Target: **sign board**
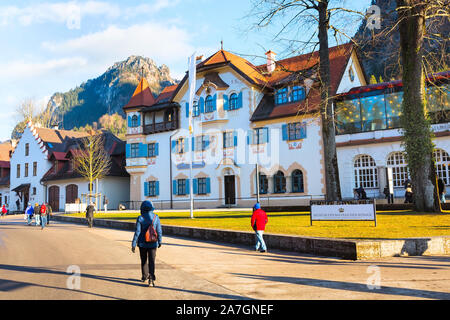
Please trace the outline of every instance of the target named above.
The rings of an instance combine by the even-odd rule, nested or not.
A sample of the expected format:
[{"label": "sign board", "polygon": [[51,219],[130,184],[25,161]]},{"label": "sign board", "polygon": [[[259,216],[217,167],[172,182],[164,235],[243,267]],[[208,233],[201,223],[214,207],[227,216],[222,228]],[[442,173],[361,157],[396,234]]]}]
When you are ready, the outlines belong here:
[{"label": "sign board", "polygon": [[376,213],[375,200],[370,199],[368,200],[333,201],[311,201],[310,204],[311,209],[310,218],[311,226],[313,220],[320,221],[374,221],[376,227]]},{"label": "sign board", "polygon": [[390,194],[394,194],[393,177],[393,172],[392,167],[387,167],[387,179],[389,188],[389,192]]}]

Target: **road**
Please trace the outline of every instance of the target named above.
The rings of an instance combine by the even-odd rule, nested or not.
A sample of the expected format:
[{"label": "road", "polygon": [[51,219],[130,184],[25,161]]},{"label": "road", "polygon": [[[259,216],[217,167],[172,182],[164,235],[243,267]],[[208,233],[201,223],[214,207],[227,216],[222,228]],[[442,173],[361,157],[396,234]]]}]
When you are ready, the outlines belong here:
[{"label": "road", "polygon": [[[161,300],[236,299],[271,299],[298,300],[321,299],[450,299],[450,256],[397,257],[370,261],[352,261],[271,250],[267,253],[255,252],[249,247],[172,237],[163,237],[163,246],[157,251],[156,280],[157,287],[148,287],[140,281],[139,253],[133,254],[130,249],[133,232],[98,228],[90,229],[82,225],[53,222],[43,230],[35,226],[26,226],[22,216],[9,216],[0,219],[0,300],[24,299],[28,300],[41,299],[77,299],[88,300],[97,299],[130,300],[157,299]],[[80,277],[75,277],[78,269]]]}]

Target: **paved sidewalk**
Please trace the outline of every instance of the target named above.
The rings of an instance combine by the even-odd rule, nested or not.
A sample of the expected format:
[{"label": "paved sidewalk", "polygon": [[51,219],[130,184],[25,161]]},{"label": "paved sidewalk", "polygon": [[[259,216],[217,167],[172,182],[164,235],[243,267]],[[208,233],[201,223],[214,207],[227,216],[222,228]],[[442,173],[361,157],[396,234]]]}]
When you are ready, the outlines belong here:
[{"label": "paved sidewalk", "polygon": [[[171,237],[164,237],[162,246],[157,252],[157,288],[145,288],[139,281],[139,258],[137,253],[133,255],[129,249],[133,232],[99,228],[90,229],[80,225],[53,222],[50,227],[42,231],[37,228],[24,226],[23,220],[11,216],[0,222],[0,299],[35,299],[44,293],[47,299],[168,299],[172,300],[193,299],[405,299],[450,299],[450,256],[401,257],[382,259],[375,261],[350,261],[277,251],[261,254],[248,247]],[[82,273],[82,290],[75,292],[66,288],[67,277],[66,268],[72,264],[79,265]],[[381,288],[369,289],[368,285],[375,284],[378,277]],[[45,243],[44,247],[32,247],[32,242]]]}]

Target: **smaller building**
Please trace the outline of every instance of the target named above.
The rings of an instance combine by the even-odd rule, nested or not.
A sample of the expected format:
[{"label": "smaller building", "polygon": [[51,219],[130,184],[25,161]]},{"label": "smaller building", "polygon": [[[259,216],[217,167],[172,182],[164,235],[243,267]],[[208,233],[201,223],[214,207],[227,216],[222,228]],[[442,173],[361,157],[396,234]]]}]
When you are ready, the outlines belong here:
[{"label": "smaller building", "polygon": [[0,144],[0,207],[4,205],[9,209],[10,189],[10,160],[11,154],[13,149],[11,141],[8,141]]}]

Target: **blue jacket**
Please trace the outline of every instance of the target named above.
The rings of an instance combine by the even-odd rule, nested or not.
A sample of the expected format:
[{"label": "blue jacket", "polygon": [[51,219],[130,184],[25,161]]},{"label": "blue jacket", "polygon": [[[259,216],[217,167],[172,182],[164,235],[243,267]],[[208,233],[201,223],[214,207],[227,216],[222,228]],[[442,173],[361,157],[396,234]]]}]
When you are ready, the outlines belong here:
[{"label": "blue jacket", "polygon": [[[144,248],[157,248],[162,242],[162,230],[160,222],[158,215],[152,211],[147,212],[142,212],[140,216],[137,219],[136,223],[135,232],[132,242],[132,247],[135,248],[136,246]],[[158,239],[157,243],[149,243],[145,242],[145,234],[152,221],[155,215],[156,216],[154,222],[154,227],[157,233]]]},{"label": "blue jacket", "polygon": [[25,214],[29,215],[33,215],[34,214],[34,210],[32,206],[28,206],[25,211]]}]

